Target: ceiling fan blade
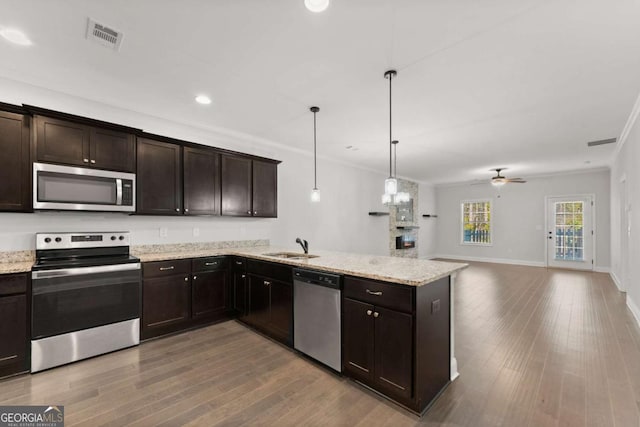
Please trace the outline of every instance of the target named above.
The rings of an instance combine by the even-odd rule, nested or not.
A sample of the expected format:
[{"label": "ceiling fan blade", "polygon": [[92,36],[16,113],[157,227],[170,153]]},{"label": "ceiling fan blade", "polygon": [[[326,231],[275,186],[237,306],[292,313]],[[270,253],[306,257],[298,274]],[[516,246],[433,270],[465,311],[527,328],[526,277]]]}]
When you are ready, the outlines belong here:
[{"label": "ceiling fan blade", "polygon": [[515,178],[513,179],[507,179],[506,182],[509,183],[524,183],[528,182],[519,178]]}]

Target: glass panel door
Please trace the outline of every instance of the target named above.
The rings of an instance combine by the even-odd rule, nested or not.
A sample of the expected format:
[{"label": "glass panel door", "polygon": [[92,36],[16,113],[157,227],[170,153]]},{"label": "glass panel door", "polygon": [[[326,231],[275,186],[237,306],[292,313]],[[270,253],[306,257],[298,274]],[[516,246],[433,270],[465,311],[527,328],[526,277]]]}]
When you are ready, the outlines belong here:
[{"label": "glass panel door", "polygon": [[548,198],[549,217],[548,222],[549,228],[547,238],[547,266],[584,269],[593,269],[592,261],[593,257],[592,250],[592,223],[591,219],[592,205],[591,197]]}]

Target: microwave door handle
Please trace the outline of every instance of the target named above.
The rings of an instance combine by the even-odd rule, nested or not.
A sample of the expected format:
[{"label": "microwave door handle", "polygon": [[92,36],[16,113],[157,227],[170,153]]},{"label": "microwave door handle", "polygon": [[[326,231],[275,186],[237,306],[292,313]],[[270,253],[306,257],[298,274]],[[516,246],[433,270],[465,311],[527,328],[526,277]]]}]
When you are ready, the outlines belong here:
[{"label": "microwave door handle", "polygon": [[123,189],[122,183],[122,179],[120,178],[116,178],[116,205],[122,205]]}]

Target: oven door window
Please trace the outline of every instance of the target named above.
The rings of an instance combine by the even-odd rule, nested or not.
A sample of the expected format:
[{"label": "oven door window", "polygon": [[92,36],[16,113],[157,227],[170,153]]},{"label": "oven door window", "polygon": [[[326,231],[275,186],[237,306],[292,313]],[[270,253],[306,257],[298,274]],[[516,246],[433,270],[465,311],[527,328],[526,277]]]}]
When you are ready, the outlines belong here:
[{"label": "oven door window", "polygon": [[139,317],[140,309],[140,270],[132,270],[34,279],[32,283],[33,290],[32,309],[32,338],[37,339],[65,333],[132,319]]},{"label": "oven door window", "polygon": [[38,180],[37,193],[38,202],[65,203],[95,204],[104,205],[115,205],[117,202],[117,187],[115,178],[110,178],[49,172],[39,171],[37,177]]}]

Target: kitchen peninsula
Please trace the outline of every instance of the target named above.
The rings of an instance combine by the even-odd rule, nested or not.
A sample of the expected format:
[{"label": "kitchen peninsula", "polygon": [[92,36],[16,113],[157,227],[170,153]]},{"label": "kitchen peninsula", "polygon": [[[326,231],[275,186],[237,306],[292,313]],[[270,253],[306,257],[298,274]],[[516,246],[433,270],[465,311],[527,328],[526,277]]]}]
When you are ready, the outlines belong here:
[{"label": "kitchen peninsula", "polygon": [[[341,275],[343,279],[341,298],[342,348],[342,374],[396,402],[415,413],[422,414],[447,385],[458,376],[454,347],[453,302],[454,280],[457,272],[465,268],[466,264],[402,258],[344,253],[319,250],[307,255],[271,246],[265,240],[132,246],[131,253],[141,259],[143,272],[141,340],[145,340],[234,317],[244,324],[289,347],[293,347],[293,267]],[[30,271],[27,251],[23,251],[20,257],[0,264],[0,272],[17,274]]]}]

